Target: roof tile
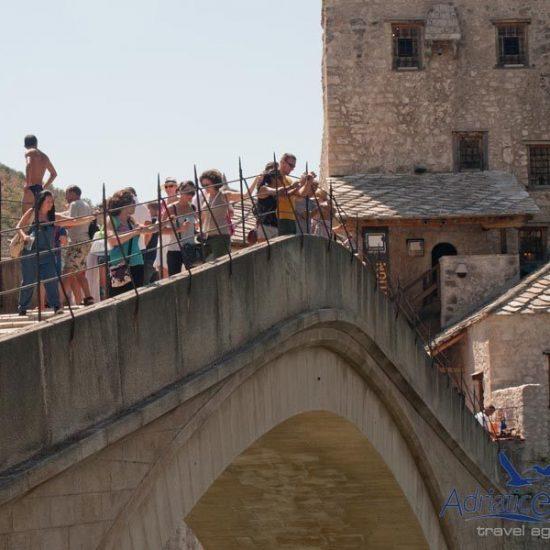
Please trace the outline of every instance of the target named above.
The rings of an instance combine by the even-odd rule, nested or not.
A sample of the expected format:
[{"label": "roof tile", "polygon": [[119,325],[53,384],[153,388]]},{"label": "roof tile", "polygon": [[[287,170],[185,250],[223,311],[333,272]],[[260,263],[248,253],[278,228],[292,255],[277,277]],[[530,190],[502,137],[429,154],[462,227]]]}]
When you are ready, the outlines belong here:
[{"label": "roof tile", "polygon": [[345,212],[351,205],[359,216],[372,219],[405,218],[432,218],[490,216],[501,216],[535,214],[540,212],[533,199],[512,175],[503,172],[488,171],[451,174],[395,175],[359,175],[329,178],[328,183],[332,184],[334,194]]}]

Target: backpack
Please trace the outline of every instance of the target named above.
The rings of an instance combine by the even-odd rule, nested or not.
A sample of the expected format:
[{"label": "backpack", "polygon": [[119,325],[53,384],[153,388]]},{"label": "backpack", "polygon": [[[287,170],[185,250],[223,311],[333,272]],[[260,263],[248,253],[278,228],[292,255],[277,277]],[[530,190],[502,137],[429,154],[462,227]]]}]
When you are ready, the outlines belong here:
[{"label": "backpack", "polygon": [[89,224],[88,229],[88,235],[90,240],[94,240],[93,239],[95,235],[99,230],[100,229],[96,219],[95,219]]}]

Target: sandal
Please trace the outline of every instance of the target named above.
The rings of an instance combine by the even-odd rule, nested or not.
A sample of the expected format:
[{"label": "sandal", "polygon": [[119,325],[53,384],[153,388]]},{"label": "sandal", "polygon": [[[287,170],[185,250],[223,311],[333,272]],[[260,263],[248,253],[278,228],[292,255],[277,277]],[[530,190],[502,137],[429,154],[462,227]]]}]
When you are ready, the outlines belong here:
[{"label": "sandal", "polygon": [[81,305],[85,306],[89,306],[94,304],[94,298],[90,296],[85,298],[84,299],[81,304]]}]

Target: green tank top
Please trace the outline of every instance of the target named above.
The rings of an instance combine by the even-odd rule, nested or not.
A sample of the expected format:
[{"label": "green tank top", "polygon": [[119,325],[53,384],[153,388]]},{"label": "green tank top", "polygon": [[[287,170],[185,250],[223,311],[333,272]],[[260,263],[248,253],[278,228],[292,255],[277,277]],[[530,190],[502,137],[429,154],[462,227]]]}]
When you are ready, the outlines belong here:
[{"label": "green tank top", "polygon": [[[122,254],[121,249],[118,245],[112,248],[109,252],[109,258],[110,264],[114,266],[123,262],[125,255],[128,260],[128,264],[131,266],[143,265],[144,261],[139,245],[139,237],[137,236],[122,244],[122,250],[124,254]],[[115,228],[118,231],[121,225],[118,216],[113,216],[112,220]],[[134,229],[130,223],[129,223],[130,230]]]}]

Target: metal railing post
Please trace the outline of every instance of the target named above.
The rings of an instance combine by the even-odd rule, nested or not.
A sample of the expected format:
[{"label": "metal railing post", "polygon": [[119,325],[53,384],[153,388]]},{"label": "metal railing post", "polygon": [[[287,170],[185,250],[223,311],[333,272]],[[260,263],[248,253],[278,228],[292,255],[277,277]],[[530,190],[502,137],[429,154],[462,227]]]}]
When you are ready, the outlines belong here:
[{"label": "metal railing post", "polygon": [[360,238],[359,234],[360,230],[359,219],[358,214],[356,217],[355,224],[356,236],[355,234],[356,242],[356,250],[359,258],[363,257],[361,252],[360,254],[359,248],[360,242]]},{"label": "metal railing post", "polygon": [[[2,259],[2,239],[3,235],[2,230],[2,212],[3,206],[2,185],[2,181],[0,178],[0,264]],[[4,302],[3,296],[1,293],[3,290],[3,267],[4,266],[0,265],[0,309],[3,308]]]},{"label": "metal railing post", "polygon": [[110,278],[109,259],[109,255],[107,235],[107,221],[108,209],[107,205],[105,184],[103,184],[102,191],[103,222],[103,233],[104,255],[105,265],[104,263],[105,281],[105,299],[109,299],[110,289]]},{"label": "metal railing post", "polygon": [[202,210],[202,204],[200,190],[200,184],[198,176],[197,169],[196,165],[194,165],[194,176],[195,184],[197,195],[197,205],[199,220],[199,240],[201,248],[201,258],[203,262],[206,260],[204,250],[204,243],[203,241],[204,237],[203,233]]},{"label": "metal railing post", "polygon": [[[310,220],[310,199],[309,195],[305,197],[306,217],[306,232],[307,234],[311,234]],[[307,179],[309,172],[309,164],[306,160],[306,182],[307,184]]]},{"label": "metal railing post", "polygon": [[255,215],[258,222],[261,227],[265,239],[268,246],[267,248],[268,252],[268,260],[272,259],[271,258],[271,244],[266,231],[260,215],[256,206],[254,203],[254,200],[247,182],[246,178],[242,178],[247,190],[247,193],[251,201],[254,215]]},{"label": "metal railing post", "polygon": [[331,248],[332,234],[329,230],[329,226],[327,226],[324,215],[321,208],[319,200],[316,193],[314,193],[313,196],[322,222],[324,227],[327,234],[328,246],[328,248],[329,252]]},{"label": "metal railing post", "polygon": [[354,251],[353,240],[350,234],[343,218],[342,212],[343,212],[335,198],[333,198],[334,203],[336,207],[336,211],[340,221],[340,223],[344,229],[347,237],[350,249],[350,261],[353,261],[354,256],[356,251]]},{"label": "metal railing post", "polygon": [[329,212],[330,218],[329,223],[330,221],[330,227],[331,235],[333,235],[333,188],[332,181],[330,181],[329,186],[329,195],[330,207]]},{"label": "metal railing post", "polygon": [[38,201],[35,200],[34,210],[35,212],[35,238],[34,243],[36,247],[35,257],[36,263],[36,277],[37,293],[36,297],[37,301],[38,319],[40,322],[42,319],[41,296],[41,291],[40,284],[41,286],[40,267],[40,258],[39,243],[40,229],[39,216]]},{"label": "metal railing post", "polygon": [[[159,260],[160,270],[160,275],[159,279],[162,280],[164,275],[164,267],[163,244],[163,239],[162,230],[159,233],[159,248],[160,256]],[[157,174],[157,206],[159,214],[159,219],[162,219],[161,200],[160,174]]]},{"label": "metal railing post", "polygon": [[246,245],[246,234],[245,217],[244,204],[243,181],[243,175],[241,162],[241,158],[239,155],[239,180],[240,184],[241,204],[242,227],[243,241],[243,245]]}]

